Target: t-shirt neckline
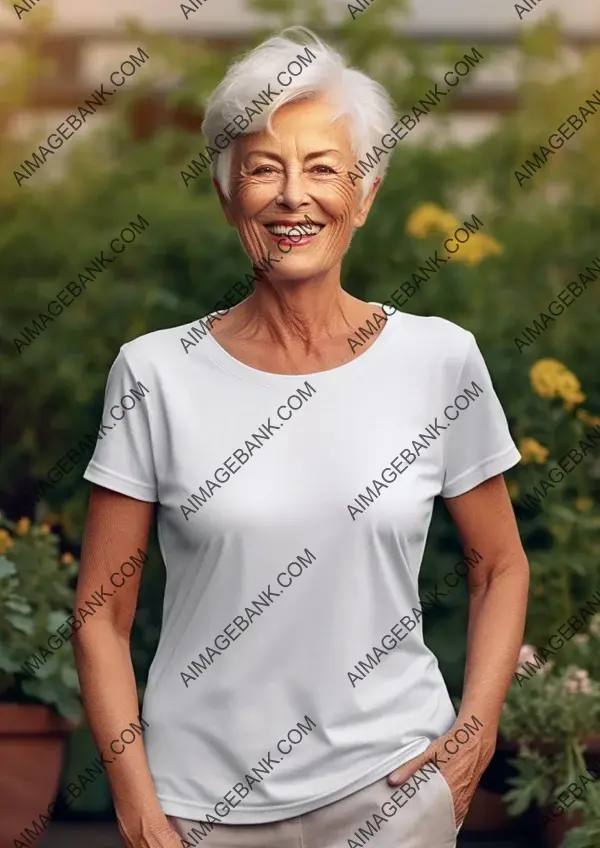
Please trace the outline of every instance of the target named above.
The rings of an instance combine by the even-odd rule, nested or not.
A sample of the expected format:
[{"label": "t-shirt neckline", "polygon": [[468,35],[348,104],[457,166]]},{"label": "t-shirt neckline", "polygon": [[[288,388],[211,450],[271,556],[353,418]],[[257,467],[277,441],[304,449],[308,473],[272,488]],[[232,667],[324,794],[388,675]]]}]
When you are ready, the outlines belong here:
[{"label": "t-shirt neckline", "polygon": [[[358,354],[352,359],[342,364],[326,370],[300,374],[282,374],[260,370],[241,361],[228,352],[214,337],[211,332],[207,332],[208,352],[209,357],[226,370],[236,375],[245,381],[258,383],[267,386],[294,381],[311,379],[330,380],[347,374],[351,376],[373,359],[387,344],[392,334],[389,324],[389,319],[393,316],[388,316],[386,322],[379,335],[366,351]],[[368,304],[382,309],[382,304],[374,302]],[[201,320],[205,322],[216,313],[211,313]],[[398,317],[403,313],[397,312]]]}]

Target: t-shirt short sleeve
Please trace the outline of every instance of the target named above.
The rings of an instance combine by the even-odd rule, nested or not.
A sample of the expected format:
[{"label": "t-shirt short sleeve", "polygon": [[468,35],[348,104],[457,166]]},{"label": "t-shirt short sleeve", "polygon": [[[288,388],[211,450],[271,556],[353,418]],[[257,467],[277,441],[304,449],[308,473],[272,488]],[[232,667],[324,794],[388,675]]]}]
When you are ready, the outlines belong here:
[{"label": "t-shirt short sleeve", "polygon": [[115,491],[143,501],[154,502],[158,501],[156,476],[150,434],[148,400],[152,388],[146,374],[139,373],[141,369],[131,364],[122,347],[112,365],[107,380],[101,426],[95,450],[83,476],[86,480]]},{"label": "t-shirt short sleeve", "polygon": [[454,420],[445,422],[448,426],[444,451],[444,471],[441,495],[445,498],[451,498],[463,494],[488,479],[509,469],[520,461],[521,456],[510,435],[507,420],[492,383],[487,367],[473,335],[469,333],[468,348],[448,414]]}]

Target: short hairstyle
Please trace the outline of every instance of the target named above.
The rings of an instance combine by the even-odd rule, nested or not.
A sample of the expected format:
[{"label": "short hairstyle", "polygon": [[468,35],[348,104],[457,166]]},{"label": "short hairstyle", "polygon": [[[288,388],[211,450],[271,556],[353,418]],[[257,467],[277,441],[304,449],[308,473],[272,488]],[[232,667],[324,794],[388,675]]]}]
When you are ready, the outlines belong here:
[{"label": "short hairstyle", "polygon": [[[394,104],[385,88],[360,70],[350,67],[342,55],[304,27],[294,26],[284,30],[278,35],[269,38],[230,65],[224,77],[209,97],[202,128],[209,145],[215,148],[215,137],[237,117],[246,115],[245,110],[270,82],[276,89],[276,76],[302,57],[302,72],[296,76],[286,73],[292,80],[245,129],[240,129],[240,135],[272,128],[272,115],[285,104],[323,94],[330,96],[333,109],[332,121],[344,116],[348,119],[353,152],[358,159],[371,152],[374,145],[380,145],[382,136],[389,132],[396,119]],[[230,197],[231,164],[233,149],[231,144],[212,160],[212,173],[226,197]],[[362,180],[362,198],[366,195],[377,177],[383,180],[389,159],[386,154]],[[316,58],[309,58],[308,50],[299,55],[298,49],[307,46]]]}]

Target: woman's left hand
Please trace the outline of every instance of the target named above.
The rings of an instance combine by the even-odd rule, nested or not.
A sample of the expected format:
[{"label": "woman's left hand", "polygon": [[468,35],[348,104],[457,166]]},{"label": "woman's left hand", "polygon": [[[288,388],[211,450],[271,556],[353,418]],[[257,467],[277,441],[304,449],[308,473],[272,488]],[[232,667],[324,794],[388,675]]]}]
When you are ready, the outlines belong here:
[{"label": "woman's left hand", "polygon": [[453,798],[456,824],[457,828],[462,824],[482,774],[492,757],[496,746],[496,732],[486,732],[485,728],[476,735],[469,734],[469,738],[462,743],[458,742],[455,735],[457,730],[464,729],[464,725],[457,722],[448,733],[434,741],[422,754],[406,763],[388,776],[388,781],[392,786],[401,784],[428,762],[433,762],[441,772],[449,787]]}]

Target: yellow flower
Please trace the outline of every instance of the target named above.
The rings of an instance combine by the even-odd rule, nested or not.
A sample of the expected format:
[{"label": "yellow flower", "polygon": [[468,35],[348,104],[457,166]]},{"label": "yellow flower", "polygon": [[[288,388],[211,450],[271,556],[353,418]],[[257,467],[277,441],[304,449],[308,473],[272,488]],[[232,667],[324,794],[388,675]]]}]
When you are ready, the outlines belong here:
[{"label": "yellow flower", "polygon": [[549,454],[549,450],[541,445],[536,439],[530,437],[526,437],[520,440],[518,448],[522,456],[522,460],[524,464],[528,464],[532,462],[543,464],[546,460]]},{"label": "yellow flower", "polygon": [[540,397],[547,398],[555,397],[558,394],[556,390],[559,378],[566,368],[559,361],[549,358],[545,358],[537,361],[532,367],[530,371],[530,379],[534,390]]},{"label": "yellow flower", "polygon": [[72,554],[68,552],[64,554],[63,554],[61,558],[61,563],[66,564],[70,564],[74,562],[74,558]]},{"label": "yellow flower", "polygon": [[451,229],[453,230],[460,225],[457,218],[451,213],[434,203],[429,202],[419,205],[409,216],[406,223],[406,230],[407,234],[414,238],[425,238],[435,232],[445,233]]},{"label": "yellow flower", "polygon": [[17,523],[15,528],[17,533],[20,535],[23,535],[27,533],[30,527],[31,523],[30,519],[27,517],[21,517]]},{"label": "yellow flower", "polygon": [[49,524],[44,522],[40,526],[40,530],[43,534],[47,534],[50,532],[51,528]]},{"label": "yellow flower", "polygon": [[473,266],[477,265],[483,260],[488,257],[496,255],[500,255],[504,252],[504,248],[496,239],[489,235],[476,233],[471,235],[467,242],[459,244],[459,250],[450,257],[458,262],[463,262],[468,265]]},{"label": "yellow flower", "polygon": [[[453,237],[460,224],[454,214],[431,202],[427,202],[416,208],[409,216],[406,223],[406,233],[415,238],[426,238],[434,233],[440,232],[445,239]],[[503,246],[495,239],[489,235],[481,233],[468,234],[467,241],[457,243],[458,250],[450,257],[471,266],[477,265],[484,259],[490,256],[499,255],[503,252]]]},{"label": "yellow flower", "polygon": [[594,499],[587,497],[581,497],[574,500],[574,505],[577,510],[582,512],[590,510],[594,505]]},{"label": "yellow flower", "polygon": [[12,547],[14,543],[9,533],[4,529],[0,529],[0,554],[3,554],[8,548]]},{"label": "yellow flower", "polygon": [[565,400],[564,407],[570,409],[584,401],[586,396],[581,391],[581,385],[579,381],[573,373],[565,369],[565,373],[558,379],[558,394]]},{"label": "yellow flower", "polygon": [[600,426],[600,416],[594,416],[589,413],[583,409],[577,410],[576,416],[578,419],[590,426]]},{"label": "yellow flower", "polygon": [[563,399],[565,409],[569,410],[584,401],[586,396],[581,391],[581,385],[577,377],[560,362],[550,358],[537,360],[530,370],[530,378],[533,389],[540,397],[547,398],[559,397]]}]

